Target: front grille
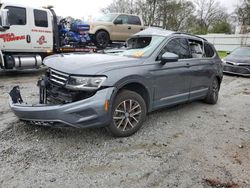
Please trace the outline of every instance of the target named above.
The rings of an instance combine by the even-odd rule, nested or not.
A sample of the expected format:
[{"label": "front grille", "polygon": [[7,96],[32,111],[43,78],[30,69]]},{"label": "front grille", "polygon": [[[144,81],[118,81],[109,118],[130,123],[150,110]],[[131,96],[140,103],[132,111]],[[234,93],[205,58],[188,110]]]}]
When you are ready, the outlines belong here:
[{"label": "front grille", "polygon": [[240,65],[238,66],[246,68],[250,70],[250,65]]},{"label": "front grille", "polygon": [[52,69],[51,68],[49,72],[50,72],[49,80],[53,83],[57,85],[63,86],[66,85],[67,81],[69,77],[69,75]]},{"label": "front grille", "polygon": [[88,98],[92,96],[97,92],[95,91],[73,91],[60,86],[52,85],[50,85],[46,90],[47,98],[47,102],[50,104],[65,104],[82,100]]},{"label": "front grille", "polygon": [[242,66],[231,66],[225,65],[223,68],[224,71],[228,72],[232,72],[240,74],[250,74],[250,69],[247,68]]}]

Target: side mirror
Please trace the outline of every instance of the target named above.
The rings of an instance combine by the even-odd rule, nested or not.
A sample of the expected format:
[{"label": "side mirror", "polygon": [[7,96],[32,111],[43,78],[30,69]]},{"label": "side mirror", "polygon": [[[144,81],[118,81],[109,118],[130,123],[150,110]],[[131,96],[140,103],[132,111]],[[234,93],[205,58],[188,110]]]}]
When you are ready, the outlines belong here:
[{"label": "side mirror", "polygon": [[0,13],[1,17],[1,25],[0,26],[1,30],[5,30],[10,28],[10,26],[8,18],[8,11],[10,10],[4,9],[3,10],[2,9]]},{"label": "side mirror", "polygon": [[179,56],[173,53],[167,52],[166,52],[162,55],[161,60],[161,64],[163,64],[163,65],[167,63],[168,62],[177,62],[179,58]]},{"label": "side mirror", "polygon": [[230,51],[227,51],[226,54],[229,55],[230,55]]},{"label": "side mirror", "polygon": [[123,24],[123,21],[120,19],[116,19],[114,22],[115,25],[122,24]]}]

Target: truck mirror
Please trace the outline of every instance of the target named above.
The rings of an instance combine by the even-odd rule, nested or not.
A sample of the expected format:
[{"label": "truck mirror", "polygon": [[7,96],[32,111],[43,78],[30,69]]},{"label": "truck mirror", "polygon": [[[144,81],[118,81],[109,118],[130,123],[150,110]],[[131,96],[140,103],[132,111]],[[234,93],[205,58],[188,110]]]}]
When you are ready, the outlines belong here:
[{"label": "truck mirror", "polygon": [[8,18],[8,11],[10,10],[4,9],[3,10],[2,9],[0,13],[1,17],[1,29],[4,30],[11,28],[10,27],[9,21]]}]

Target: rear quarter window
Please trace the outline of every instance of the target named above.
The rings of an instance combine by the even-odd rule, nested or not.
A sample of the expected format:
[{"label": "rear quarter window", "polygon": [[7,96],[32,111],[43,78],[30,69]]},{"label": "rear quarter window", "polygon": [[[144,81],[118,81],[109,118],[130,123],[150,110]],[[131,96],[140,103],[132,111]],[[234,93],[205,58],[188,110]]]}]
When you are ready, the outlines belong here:
[{"label": "rear quarter window", "polygon": [[214,48],[208,43],[206,41],[204,44],[204,48],[206,57],[213,57],[215,54]]},{"label": "rear quarter window", "polygon": [[128,24],[135,25],[141,25],[141,21],[139,17],[137,16],[129,16],[128,20]]}]

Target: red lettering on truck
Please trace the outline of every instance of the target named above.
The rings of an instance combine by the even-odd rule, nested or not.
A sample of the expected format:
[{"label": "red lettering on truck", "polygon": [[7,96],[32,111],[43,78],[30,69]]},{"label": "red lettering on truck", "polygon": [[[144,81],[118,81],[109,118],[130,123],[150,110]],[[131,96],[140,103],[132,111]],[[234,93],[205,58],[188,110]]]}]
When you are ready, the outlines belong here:
[{"label": "red lettering on truck", "polygon": [[21,40],[25,40],[26,36],[25,38],[25,35],[17,36],[16,37],[14,33],[8,33],[6,34],[0,34],[0,39],[3,39],[3,42],[9,42]]}]

